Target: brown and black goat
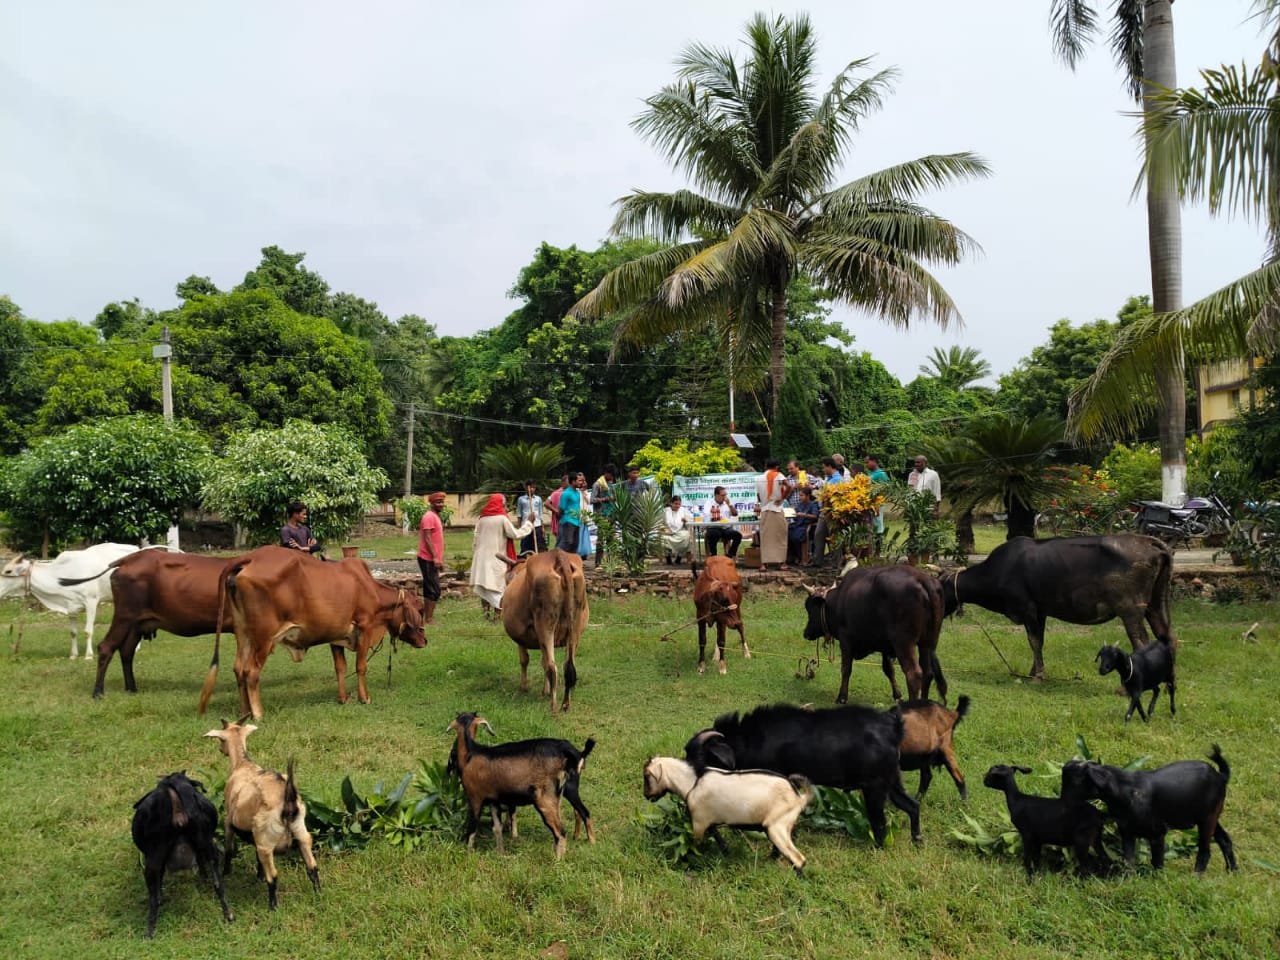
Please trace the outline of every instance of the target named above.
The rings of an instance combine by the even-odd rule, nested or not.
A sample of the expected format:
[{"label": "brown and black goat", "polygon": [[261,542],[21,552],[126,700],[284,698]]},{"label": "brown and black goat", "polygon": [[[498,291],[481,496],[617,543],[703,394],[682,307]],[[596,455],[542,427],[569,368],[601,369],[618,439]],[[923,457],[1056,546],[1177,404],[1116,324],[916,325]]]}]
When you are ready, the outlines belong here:
[{"label": "brown and black goat", "polygon": [[904,737],[899,749],[899,766],[903,771],[920,770],[920,780],[917,798],[922,798],[931,784],[933,766],[945,766],[955,782],[963,802],[967,800],[967,789],[963,775],[959,769],[953,747],[953,734],[960,721],[967,713],[970,701],[968,696],[961,696],[954,710],[930,700],[912,700],[893,708],[901,714],[904,722]]},{"label": "brown and black goat", "polygon": [[218,739],[221,752],[231,760],[231,771],[224,789],[226,821],[224,872],[229,872],[237,836],[253,843],[256,849],[260,876],[267,881],[270,910],[277,907],[277,875],[273,854],[286,851],[296,840],[316,894],[320,892],[318,869],[312,850],[312,840],[305,826],[306,808],[298,793],[294,777],[294,761],[289,759],[286,775],[260,767],[248,757],[245,739],[258,728],[245,722],[247,715],[235,724],[222,720],[222,728],[208,731],[204,736]]},{"label": "brown and black goat", "polygon": [[595,843],[594,828],[588,810],[579,797],[580,774],[595,744],[589,737],[581,751],[567,740],[552,738],[538,738],[488,746],[477,744],[473,734],[478,725],[493,731],[487,720],[473,713],[460,713],[448,728],[457,732],[456,748],[458,765],[468,802],[468,819],[465,833],[469,848],[473,845],[484,803],[491,805],[496,845],[499,852],[504,852],[500,814],[501,809],[533,804],[554,837],[557,860],[563,857],[567,845],[560,812],[560,799],[563,794],[575,810],[575,840],[585,822],[588,841]]},{"label": "brown and black goat", "polygon": [[214,842],[217,825],[217,810],[204,794],[202,784],[189,778],[182,772],[176,772],[160,779],[158,785],[135,803],[131,830],[133,841],[144,857],[144,874],[149,896],[149,909],[146,938],[153,938],[157,920],[165,871],[198,868],[202,875],[210,872],[225,920],[231,921],[233,917],[226,900]]}]

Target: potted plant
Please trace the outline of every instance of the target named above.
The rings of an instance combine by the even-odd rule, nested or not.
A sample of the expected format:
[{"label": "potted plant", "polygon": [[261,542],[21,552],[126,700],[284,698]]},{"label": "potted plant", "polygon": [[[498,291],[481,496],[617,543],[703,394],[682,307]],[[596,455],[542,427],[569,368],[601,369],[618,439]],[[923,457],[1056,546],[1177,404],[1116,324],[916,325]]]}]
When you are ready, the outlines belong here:
[{"label": "potted plant", "polygon": [[886,497],[873,491],[871,480],[866,474],[857,474],[845,482],[823,487],[817,496],[825,515],[833,544],[845,554],[861,558],[869,554],[874,543],[874,519]]}]

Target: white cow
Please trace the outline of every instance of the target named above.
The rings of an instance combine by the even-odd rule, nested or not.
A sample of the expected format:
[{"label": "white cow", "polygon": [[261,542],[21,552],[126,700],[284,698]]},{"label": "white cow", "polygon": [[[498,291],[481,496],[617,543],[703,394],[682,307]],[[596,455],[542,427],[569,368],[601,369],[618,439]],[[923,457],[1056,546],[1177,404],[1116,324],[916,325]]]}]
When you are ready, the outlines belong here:
[{"label": "white cow", "polygon": [[[112,598],[110,578],[113,571],[107,565],[138,550],[137,546],[104,542],[82,550],[66,550],[51,562],[35,562],[21,553],[8,562],[0,572],[0,598],[30,592],[48,609],[68,615],[71,631],[71,659],[77,659],[79,633],[76,622],[76,613],[85,610],[86,661],[94,657],[93,633],[98,603]],[[59,578],[74,579],[89,576],[100,571],[102,576],[75,586],[61,586]]]}]

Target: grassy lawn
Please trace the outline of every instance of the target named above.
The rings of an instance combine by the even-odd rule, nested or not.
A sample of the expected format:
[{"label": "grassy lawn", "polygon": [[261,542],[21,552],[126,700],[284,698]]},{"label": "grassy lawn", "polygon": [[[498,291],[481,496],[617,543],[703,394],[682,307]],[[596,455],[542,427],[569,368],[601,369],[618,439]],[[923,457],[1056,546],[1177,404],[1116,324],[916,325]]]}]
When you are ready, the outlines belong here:
[{"label": "grassy lawn", "polygon": [[[531,811],[521,814],[521,834],[500,857],[486,828],[472,852],[450,836],[408,852],[376,841],[360,852],[319,852],[323,894],[314,896],[297,856],[281,858],[280,909],[270,914],[248,850],[242,849],[227,884],[235,924],[224,925],[211,890],[189,873],[169,878],[154,946],[142,945],[147,901],[138,856],[128,836],[133,803],[164,773],[183,768],[210,784],[222,781],[226,762],[203,733],[238,710],[228,654],[207,718],[194,712],[212,641],[163,636],[138,653],[138,695],[125,695],[114,663],[103,701],[90,699],[93,665],[69,660],[63,619],[29,612],[21,651],[2,648],[7,694],[0,709],[0,820],[10,831],[0,849],[0,945],[23,957],[533,957],[562,941],[548,956],[675,958],[705,957],[1260,958],[1280,955],[1280,852],[1275,676],[1280,675],[1276,606],[1174,605],[1181,645],[1178,717],[1170,718],[1164,697],[1151,724],[1125,723],[1115,677],[1099,678],[1091,662],[1101,642],[1122,642],[1119,624],[1084,629],[1051,622],[1045,650],[1050,680],[1035,686],[1009,677],[983,630],[1020,670],[1031,660],[1021,629],[982,611],[945,627],[939,654],[952,692],[973,698],[955,744],[971,790],[967,812],[989,826],[998,824],[1004,797],[980,785],[990,764],[1013,761],[1034,767],[1023,788],[1052,794],[1046,762],[1071,758],[1077,732],[1109,763],[1150,754],[1153,764],[1203,756],[1218,741],[1233,769],[1222,825],[1232,833],[1242,870],[1228,875],[1217,849],[1207,875],[1197,878],[1187,857],[1170,860],[1165,871],[1081,882],[1060,873],[1025,881],[1020,862],[983,857],[950,837],[966,810],[941,770],[921,810],[925,844],[913,847],[900,814],[896,840],[884,851],[853,837],[798,828],[795,842],[810,860],[803,879],[771,859],[763,837],[735,839],[730,857],[707,869],[686,872],[666,865],[642,825],[641,767],[650,754],[679,754],[687,737],[723,712],[773,701],[831,703],[839,666],[823,660],[814,680],[796,678],[798,661],[814,652],[801,638],[802,602],[749,593],[743,608],[754,659],[731,653],[728,676],[695,674],[696,634],[685,628],[674,647],[658,637],[691,618],[691,603],[632,595],[595,600],[580,655],[574,710],[554,721],[540,695],[518,693],[516,648],[471,599],[442,602],[426,650],[396,652],[388,688],[386,649],[370,662],[371,706],[337,706],[330,656],[315,650],[299,665],[277,651],[264,672],[262,692],[267,715],[249,744],[255,760],[280,769],[294,755],[302,788],[334,804],[347,773],[362,793],[448,754],[447,722],[461,709],[483,711],[503,740],[546,734],[599,742],[582,778],[582,794],[596,821],[599,843],[570,842],[566,858],[556,864],[549,836]],[[887,706],[888,686],[875,662],[855,665],[852,698]],[[17,619],[18,606],[0,604],[0,625]],[[1239,640],[1253,622],[1262,621],[1257,644]]]}]

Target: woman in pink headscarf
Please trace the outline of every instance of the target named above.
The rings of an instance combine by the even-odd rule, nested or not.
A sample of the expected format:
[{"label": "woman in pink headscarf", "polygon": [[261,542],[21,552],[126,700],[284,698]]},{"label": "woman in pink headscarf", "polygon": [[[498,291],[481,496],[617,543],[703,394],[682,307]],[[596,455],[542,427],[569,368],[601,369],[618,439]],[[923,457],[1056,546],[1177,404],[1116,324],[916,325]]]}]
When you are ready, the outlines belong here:
[{"label": "woman in pink headscarf", "polygon": [[514,542],[532,532],[532,523],[528,521],[518,528],[514,525],[508,515],[504,495],[495,492],[487,501],[475,526],[473,538],[473,557],[470,576],[472,593],[479,597],[486,608],[500,609],[502,594],[505,588],[508,565],[499,558],[504,555],[513,561],[516,557]]}]

